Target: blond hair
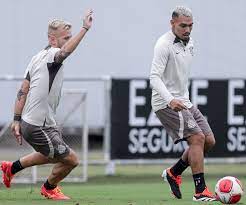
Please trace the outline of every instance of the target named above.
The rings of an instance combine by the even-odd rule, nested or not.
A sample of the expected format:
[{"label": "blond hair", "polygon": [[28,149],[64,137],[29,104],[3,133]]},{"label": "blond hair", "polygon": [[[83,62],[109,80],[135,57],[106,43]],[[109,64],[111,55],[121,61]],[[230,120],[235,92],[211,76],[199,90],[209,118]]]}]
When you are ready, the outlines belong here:
[{"label": "blond hair", "polygon": [[175,18],[180,16],[191,17],[192,19],[192,13],[191,9],[187,8],[189,7],[182,6],[177,6],[174,10],[173,9],[172,18]]},{"label": "blond hair", "polygon": [[71,29],[72,26],[71,23],[68,22],[60,19],[55,19],[51,20],[48,24],[48,34],[53,34],[59,29],[67,30]]}]

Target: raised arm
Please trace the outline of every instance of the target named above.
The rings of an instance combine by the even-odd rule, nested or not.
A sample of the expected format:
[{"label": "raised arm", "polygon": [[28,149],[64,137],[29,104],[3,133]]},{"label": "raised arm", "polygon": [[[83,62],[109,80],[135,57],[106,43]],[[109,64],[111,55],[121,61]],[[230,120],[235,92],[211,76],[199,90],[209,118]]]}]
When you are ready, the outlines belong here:
[{"label": "raised arm", "polygon": [[22,139],[20,129],[20,124],[22,112],[23,109],[25,104],[27,95],[29,91],[30,86],[30,82],[29,79],[25,79],[22,84],[20,89],[17,94],[17,97],[15,103],[14,113],[14,117],[13,122],[11,126],[11,130],[13,134],[16,138],[19,144],[22,144]]},{"label": "raised arm", "polygon": [[86,12],[86,13],[83,20],[83,25],[80,31],[73,37],[67,41],[55,55],[55,57],[54,59],[56,63],[62,63],[76,48],[83,38],[86,33],[90,28],[92,24],[92,16],[93,12],[91,9]]}]

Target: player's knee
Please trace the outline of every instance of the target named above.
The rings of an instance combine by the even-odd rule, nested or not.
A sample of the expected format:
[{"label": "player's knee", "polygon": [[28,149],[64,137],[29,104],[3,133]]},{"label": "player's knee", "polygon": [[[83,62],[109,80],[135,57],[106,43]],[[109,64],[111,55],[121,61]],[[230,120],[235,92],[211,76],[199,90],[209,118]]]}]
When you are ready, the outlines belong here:
[{"label": "player's knee", "polygon": [[209,135],[208,137],[207,135],[205,142],[206,146],[210,149],[215,146],[216,142],[215,137],[214,139],[214,135]]},{"label": "player's knee", "polygon": [[76,167],[79,165],[79,160],[77,156],[76,156],[75,160],[73,162],[73,166]]},{"label": "player's knee", "polygon": [[77,156],[73,151],[71,154],[71,156],[69,162],[70,165],[72,165],[70,166],[74,168],[78,166],[79,164],[79,160]]},{"label": "player's knee", "polygon": [[196,134],[190,137],[189,144],[195,145],[199,145],[204,146],[205,142],[205,135],[203,133],[200,133]]},{"label": "player's knee", "polygon": [[197,136],[197,142],[202,145],[206,144],[205,143],[205,135],[201,133],[200,132]]},{"label": "player's knee", "polygon": [[62,161],[64,164],[68,165],[72,168],[76,168],[74,167],[78,166],[79,162],[79,160],[77,156],[73,150],[70,150],[69,155],[65,157]]}]

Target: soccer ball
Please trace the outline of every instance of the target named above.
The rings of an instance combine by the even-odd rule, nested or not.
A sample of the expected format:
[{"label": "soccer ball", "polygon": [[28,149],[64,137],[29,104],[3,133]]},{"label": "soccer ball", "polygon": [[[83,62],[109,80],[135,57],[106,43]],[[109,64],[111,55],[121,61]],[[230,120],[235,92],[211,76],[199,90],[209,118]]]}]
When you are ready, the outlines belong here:
[{"label": "soccer ball", "polygon": [[231,176],[227,176],[222,178],[220,178],[215,187],[215,192],[216,196],[222,203],[227,204],[234,204],[238,202],[243,194],[243,188],[241,182],[236,178]]}]

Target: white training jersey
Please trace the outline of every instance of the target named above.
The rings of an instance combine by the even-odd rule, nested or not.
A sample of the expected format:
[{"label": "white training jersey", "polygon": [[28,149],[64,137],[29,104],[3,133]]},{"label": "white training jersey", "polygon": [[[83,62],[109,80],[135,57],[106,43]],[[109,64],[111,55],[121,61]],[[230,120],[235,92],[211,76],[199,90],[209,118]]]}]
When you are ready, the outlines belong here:
[{"label": "white training jersey", "polygon": [[151,102],[153,110],[156,111],[166,108],[169,104],[174,98],[182,101],[188,108],[192,107],[192,104],[189,99],[189,95],[188,86],[189,82],[188,78],[190,71],[191,62],[193,57],[193,44],[192,39],[185,45],[181,40],[174,35],[171,30],[160,37],[157,42],[154,49],[154,56],[153,58],[150,76],[150,82],[152,89],[152,102]]},{"label": "white training jersey", "polygon": [[22,114],[22,119],[26,122],[33,125],[40,126],[56,126],[55,116],[57,107],[60,99],[63,80],[63,64],[58,64],[54,62],[55,53],[61,49],[59,48],[48,47],[37,54],[33,57],[26,70],[25,75],[26,79],[30,80],[30,87]]}]

